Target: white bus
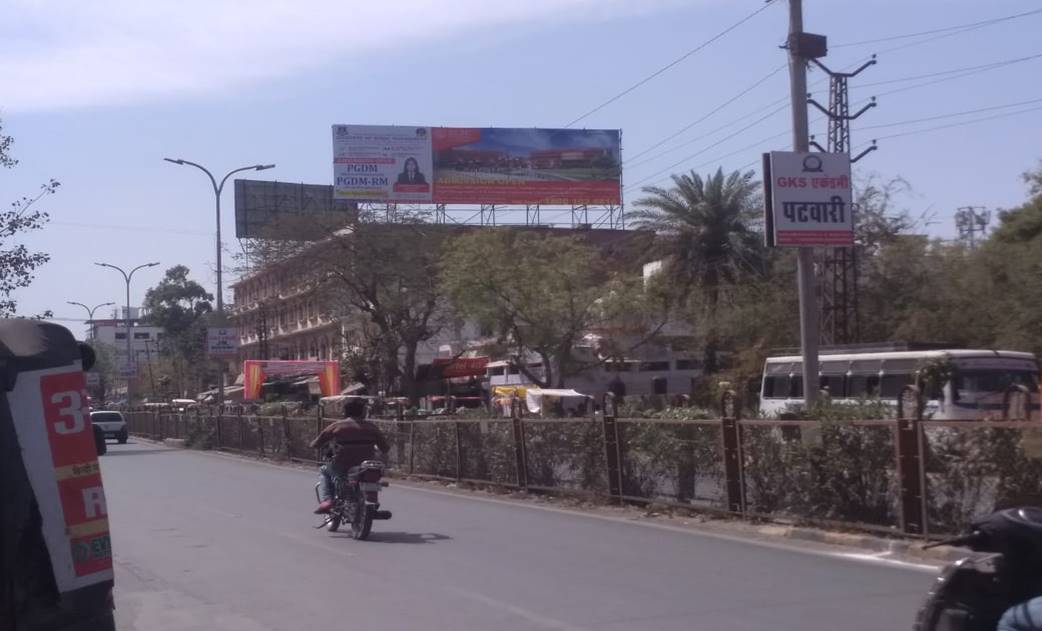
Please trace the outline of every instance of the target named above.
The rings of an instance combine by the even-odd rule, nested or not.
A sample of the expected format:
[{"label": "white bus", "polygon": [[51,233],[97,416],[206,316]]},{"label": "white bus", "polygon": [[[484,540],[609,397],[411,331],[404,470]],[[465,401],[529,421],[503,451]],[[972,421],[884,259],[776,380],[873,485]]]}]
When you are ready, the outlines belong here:
[{"label": "white bus", "polygon": [[[926,393],[925,415],[935,420],[972,420],[1001,415],[1006,391],[1012,385],[1024,385],[1031,393],[1030,420],[1039,419],[1039,362],[1033,354],[1023,352],[961,349],[912,351],[879,352],[823,353],[819,359],[820,389],[828,391],[830,398],[836,402],[879,399],[896,407],[898,397],[905,386],[914,383],[917,371],[932,360],[946,360],[953,369],[953,378],[935,391]],[[802,357],[798,356],[769,357],[765,363],[761,387],[760,409],[768,418],[803,408]]]}]

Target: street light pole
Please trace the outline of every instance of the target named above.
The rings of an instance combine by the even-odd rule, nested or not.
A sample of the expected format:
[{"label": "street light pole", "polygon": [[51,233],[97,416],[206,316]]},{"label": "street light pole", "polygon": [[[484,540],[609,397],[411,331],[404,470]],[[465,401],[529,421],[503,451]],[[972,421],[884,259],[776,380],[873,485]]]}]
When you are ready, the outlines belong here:
[{"label": "street light pole", "polygon": [[[221,196],[225,184],[229,177],[236,173],[252,170],[259,171],[275,168],[274,164],[263,165],[259,164],[238,168],[227,173],[218,183],[211,171],[197,163],[182,159],[163,158],[164,160],[177,165],[187,165],[195,167],[205,173],[211,182],[215,196],[216,234],[216,281],[217,289],[216,293],[218,320],[220,325],[224,327],[225,321],[222,278],[223,270],[222,261],[221,216],[220,212]],[[224,405],[224,381],[225,365],[221,359],[218,387],[218,405]]]},{"label": "street light pole", "polygon": [[101,303],[93,307],[89,307],[83,303],[72,301],[67,301],[67,304],[83,307],[88,313],[88,324],[91,325],[89,340],[93,341],[95,338],[95,330],[93,326],[93,315],[96,310],[101,307],[114,305],[114,302]]},{"label": "street light pole", "polygon": [[[133,274],[140,269],[157,266],[159,262],[152,262],[140,265],[134,268],[128,273],[118,266],[109,263],[95,262],[96,266],[106,267],[117,270],[123,275],[126,286],[126,334],[127,368],[129,369],[133,362],[132,358],[131,343],[131,316],[130,285]],[[130,377],[128,373],[127,378],[127,402],[129,405],[130,399]]]}]

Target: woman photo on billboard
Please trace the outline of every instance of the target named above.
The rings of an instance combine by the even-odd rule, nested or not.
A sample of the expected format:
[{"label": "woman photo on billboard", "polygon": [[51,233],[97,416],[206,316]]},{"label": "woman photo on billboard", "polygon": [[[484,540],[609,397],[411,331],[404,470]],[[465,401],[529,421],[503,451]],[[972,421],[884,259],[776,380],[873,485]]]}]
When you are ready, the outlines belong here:
[{"label": "woman photo on billboard", "polygon": [[402,172],[398,175],[397,183],[409,185],[411,184],[418,185],[423,185],[427,184],[424,175],[420,172],[417,160],[412,157],[408,157],[405,161]]}]

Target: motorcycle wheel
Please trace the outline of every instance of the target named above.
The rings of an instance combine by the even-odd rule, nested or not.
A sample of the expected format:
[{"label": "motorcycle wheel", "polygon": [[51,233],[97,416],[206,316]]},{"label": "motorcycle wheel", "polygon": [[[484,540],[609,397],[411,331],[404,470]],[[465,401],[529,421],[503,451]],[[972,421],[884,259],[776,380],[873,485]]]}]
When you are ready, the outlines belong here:
[{"label": "motorcycle wheel", "polygon": [[357,540],[364,540],[370,535],[373,519],[373,515],[372,511],[368,505],[363,502],[357,505],[351,525],[353,538]]}]

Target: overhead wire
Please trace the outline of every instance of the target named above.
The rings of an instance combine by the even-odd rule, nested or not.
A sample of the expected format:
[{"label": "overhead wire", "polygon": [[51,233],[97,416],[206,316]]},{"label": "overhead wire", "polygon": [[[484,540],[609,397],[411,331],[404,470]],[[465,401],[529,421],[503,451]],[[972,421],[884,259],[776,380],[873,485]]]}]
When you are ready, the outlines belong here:
[{"label": "overhead wire", "polygon": [[764,83],[779,72],[787,67],[787,64],[782,64],[765,75],[743,90],[728,99],[694,121],[667,136],[661,140],[632,156],[630,159],[636,159],[659,147],[669,141],[679,136],[722,110]]},{"label": "overhead wire", "polygon": [[1042,9],[1038,9],[1020,13],[969,23],[911,33],[830,45],[830,49],[859,46],[911,38],[942,33],[951,34],[956,34],[970,30],[974,30],[999,23],[1042,13]]},{"label": "overhead wire", "polygon": [[566,124],[566,128],[574,125],[639,88],[702,50],[755,17],[777,2],[774,0],[768,0],[765,4],[698,45],[684,53],[667,64],[583,114]]}]

